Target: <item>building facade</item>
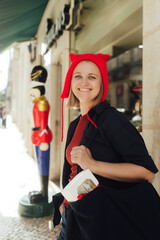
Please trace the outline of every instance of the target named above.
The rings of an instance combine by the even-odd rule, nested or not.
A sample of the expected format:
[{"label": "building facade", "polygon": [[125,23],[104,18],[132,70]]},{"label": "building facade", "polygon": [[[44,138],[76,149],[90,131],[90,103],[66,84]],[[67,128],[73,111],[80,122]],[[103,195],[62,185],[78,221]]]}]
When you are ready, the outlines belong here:
[{"label": "building facade", "polygon": [[[136,99],[136,93],[132,91],[135,86],[143,85],[143,94],[137,93],[137,99],[140,99],[144,110],[140,112],[142,119],[142,132],[149,151],[159,168],[160,163],[159,159],[160,155],[158,144],[160,144],[159,135],[159,111],[157,102],[158,104],[159,69],[155,59],[158,59],[158,43],[159,15],[153,13],[158,11],[160,4],[158,0],[151,4],[149,0],[101,0],[97,1],[93,0],[50,0],[45,11],[37,32],[36,38],[29,42],[19,43],[15,46],[12,61],[10,74],[12,87],[12,106],[11,111],[14,120],[24,135],[25,143],[29,153],[33,155],[33,148],[30,138],[31,131],[28,119],[28,110],[30,99],[28,92],[28,85],[31,70],[33,66],[41,64],[47,68],[48,72],[48,80],[46,86],[46,96],[50,104],[51,108],[49,120],[49,125],[53,133],[53,139],[51,143],[50,172],[50,179],[58,183],[61,178],[64,156],[65,140],[69,123],[78,115],[78,110],[64,108],[64,140],[61,144],[61,102],[60,95],[62,91],[66,73],[70,64],[69,57],[70,52],[79,54],[88,53],[99,53],[110,54],[112,58],[108,61],[109,81],[109,90],[107,98],[113,106],[133,115]],[[160,190],[159,183],[159,174],[156,175],[155,185],[158,191]],[[154,42],[154,36],[156,43],[153,48],[154,52],[152,52],[151,42]],[[153,63],[155,72],[147,65]],[[153,24],[150,20],[153,16]],[[140,48],[143,43],[144,49]]]}]

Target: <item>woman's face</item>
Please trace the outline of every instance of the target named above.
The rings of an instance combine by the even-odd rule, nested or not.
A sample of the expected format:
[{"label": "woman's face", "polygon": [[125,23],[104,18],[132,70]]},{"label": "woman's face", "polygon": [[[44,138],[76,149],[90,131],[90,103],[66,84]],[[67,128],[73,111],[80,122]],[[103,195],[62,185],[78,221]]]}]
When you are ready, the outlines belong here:
[{"label": "woman's face", "polygon": [[99,95],[102,83],[102,79],[100,70],[99,69],[96,64],[90,61],[81,61],[76,67],[72,75],[71,86],[71,88],[75,96],[79,99],[80,103],[87,103],[89,104],[95,101],[96,97]]}]

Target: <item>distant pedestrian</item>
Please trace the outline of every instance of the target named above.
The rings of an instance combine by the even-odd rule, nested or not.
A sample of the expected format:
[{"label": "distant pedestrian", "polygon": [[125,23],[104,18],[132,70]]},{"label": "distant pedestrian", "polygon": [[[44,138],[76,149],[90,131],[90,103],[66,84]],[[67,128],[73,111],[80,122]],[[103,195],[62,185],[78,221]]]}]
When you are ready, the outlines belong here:
[{"label": "distant pedestrian", "polygon": [[2,110],[2,125],[5,129],[6,127],[7,113],[7,111],[6,106],[4,106]]},{"label": "distant pedestrian", "polygon": [[0,103],[0,127],[2,124],[2,105]]}]

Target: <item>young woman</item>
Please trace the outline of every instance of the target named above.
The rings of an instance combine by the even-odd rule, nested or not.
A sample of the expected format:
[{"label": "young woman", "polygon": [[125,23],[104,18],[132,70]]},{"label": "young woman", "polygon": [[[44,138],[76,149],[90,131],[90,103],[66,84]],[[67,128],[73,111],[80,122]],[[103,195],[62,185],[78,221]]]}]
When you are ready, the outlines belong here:
[{"label": "young woman", "polygon": [[61,195],[55,196],[53,200],[55,205],[54,226],[59,222],[59,212],[57,207],[60,206],[60,210],[62,214],[62,230],[58,239],[73,240],[115,240],[120,239],[127,240],[158,239],[158,228],[160,220],[160,199],[157,193],[151,184],[154,179],[154,175],[158,170],[148,152],[141,136],[135,128],[124,115],[108,104],[105,99],[108,91],[108,77],[106,61],[109,59],[109,55],[97,54],[88,54],[78,55],[70,54],[70,58],[72,63],[67,73],[64,88],[61,97],[63,99],[69,96],[68,107],[76,106],[80,108],[81,115],[70,124],[67,137],[65,153],[65,159],[63,173],[63,187],[65,187],[69,181],[73,179],[76,174],[84,169],[90,169],[99,181],[99,186],[81,199],[69,204]]}]

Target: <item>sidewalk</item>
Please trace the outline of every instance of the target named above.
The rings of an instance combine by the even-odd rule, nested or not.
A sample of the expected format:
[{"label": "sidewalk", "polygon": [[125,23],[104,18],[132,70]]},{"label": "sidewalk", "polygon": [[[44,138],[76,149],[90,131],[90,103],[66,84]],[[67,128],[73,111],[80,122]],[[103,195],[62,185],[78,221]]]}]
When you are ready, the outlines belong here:
[{"label": "sidewalk", "polygon": [[56,240],[60,230],[60,226],[54,229],[52,222],[52,216],[41,218],[28,218],[20,217],[17,212],[19,200],[25,195],[34,190],[39,190],[39,179],[38,168],[36,162],[28,155],[24,146],[21,133],[18,130],[15,124],[12,123],[10,116],[8,116],[6,129],[0,128],[0,194],[0,240]]}]

